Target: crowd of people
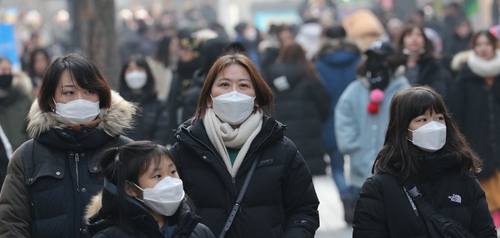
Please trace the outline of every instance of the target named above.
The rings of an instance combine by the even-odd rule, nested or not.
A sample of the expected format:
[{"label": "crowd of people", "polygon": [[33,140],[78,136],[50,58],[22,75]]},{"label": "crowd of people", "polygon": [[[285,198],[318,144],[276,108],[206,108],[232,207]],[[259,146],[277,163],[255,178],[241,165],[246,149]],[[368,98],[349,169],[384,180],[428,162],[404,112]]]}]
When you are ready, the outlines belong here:
[{"label": "crowd of people", "polygon": [[[497,35],[487,30],[474,31],[457,3],[446,5],[446,15],[442,22],[429,21],[421,9],[405,19],[381,17],[366,9],[356,11],[342,19],[336,17],[332,8],[320,0],[300,8],[304,22],[299,25],[271,24],[268,32],[262,32],[250,22],[243,21],[234,26],[235,37],[218,23],[211,1],[206,0],[199,6],[185,3],[182,18],[170,4],[153,4],[148,8],[138,5],[121,11],[118,29],[120,61],[119,87],[114,91],[91,61],[79,54],[65,52],[67,42],[42,46],[38,30],[25,39],[20,55],[22,70],[14,73],[10,59],[0,57],[0,236],[20,237],[313,237],[319,225],[318,199],[312,180],[313,176],[331,174],[343,204],[345,221],[354,227],[354,237],[378,236],[385,237],[467,234],[477,237],[495,237],[500,223],[500,126],[497,119],[500,115],[500,60]],[[343,171],[347,162],[350,172]]]}]

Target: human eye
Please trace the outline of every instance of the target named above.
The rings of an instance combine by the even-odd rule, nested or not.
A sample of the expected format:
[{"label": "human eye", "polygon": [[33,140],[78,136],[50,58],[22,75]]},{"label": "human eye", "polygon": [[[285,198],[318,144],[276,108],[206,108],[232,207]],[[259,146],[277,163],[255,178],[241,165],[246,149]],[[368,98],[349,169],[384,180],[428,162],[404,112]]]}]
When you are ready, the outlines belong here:
[{"label": "human eye", "polygon": [[424,117],[419,117],[421,118],[417,118],[417,122],[425,122],[428,120]]},{"label": "human eye", "polygon": [[63,94],[66,95],[72,95],[75,93],[73,91],[69,90],[63,90]]},{"label": "human eye", "polygon": [[92,95],[96,93],[94,90],[86,90],[85,93],[88,94]]},{"label": "human eye", "polygon": [[158,174],[153,177],[155,178],[161,178],[163,176],[160,174]]},{"label": "human eye", "polygon": [[171,175],[173,175],[177,173],[177,171],[176,170],[172,170],[171,173]]}]

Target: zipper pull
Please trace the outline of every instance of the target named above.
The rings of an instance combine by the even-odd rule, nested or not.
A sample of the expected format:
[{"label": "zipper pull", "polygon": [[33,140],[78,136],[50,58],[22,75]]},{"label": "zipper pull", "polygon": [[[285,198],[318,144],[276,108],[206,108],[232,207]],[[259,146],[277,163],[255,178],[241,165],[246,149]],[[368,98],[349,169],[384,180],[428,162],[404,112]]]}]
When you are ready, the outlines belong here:
[{"label": "zipper pull", "polygon": [[75,153],[75,162],[79,162],[79,153]]}]

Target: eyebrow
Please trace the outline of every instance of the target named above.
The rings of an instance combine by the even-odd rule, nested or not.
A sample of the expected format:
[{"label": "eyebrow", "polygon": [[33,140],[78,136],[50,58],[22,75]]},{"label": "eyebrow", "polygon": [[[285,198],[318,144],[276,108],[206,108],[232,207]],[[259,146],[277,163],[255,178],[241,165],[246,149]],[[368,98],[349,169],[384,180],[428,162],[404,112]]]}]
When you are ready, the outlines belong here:
[{"label": "eyebrow", "polygon": [[[215,81],[231,81],[230,79],[226,78],[222,77],[224,78],[219,78]],[[241,78],[236,81],[242,82],[240,81],[250,81],[251,83],[251,80],[247,78]]]}]

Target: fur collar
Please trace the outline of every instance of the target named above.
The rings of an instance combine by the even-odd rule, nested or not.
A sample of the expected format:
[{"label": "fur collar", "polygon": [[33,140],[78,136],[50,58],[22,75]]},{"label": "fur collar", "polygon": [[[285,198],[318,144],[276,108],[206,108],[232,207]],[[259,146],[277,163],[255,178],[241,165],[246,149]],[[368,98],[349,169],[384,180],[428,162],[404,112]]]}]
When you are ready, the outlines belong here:
[{"label": "fur collar", "polygon": [[[109,135],[113,137],[123,134],[124,130],[132,127],[132,122],[133,116],[136,112],[137,109],[135,105],[125,100],[117,92],[113,91],[111,92],[112,98],[111,106],[108,108],[103,108],[98,116],[101,122],[96,128],[104,130]],[[63,128],[68,127],[60,122],[61,116],[53,112],[42,112],[39,107],[38,100],[35,100],[32,105],[28,114],[28,125],[27,130],[31,138],[35,138],[41,134],[48,131],[52,128]]]},{"label": "fur collar", "polygon": [[472,52],[468,58],[467,63],[472,72],[482,77],[492,77],[496,76],[500,74],[500,50],[497,50],[494,57],[490,60],[485,60],[481,58],[473,52]]},{"label": "fur collar", "polygon": [[463,69],[463,68],[467,63],[468,58],[472,51],[473,50],[466,50],[468,51],[463,51],[458,53],[454,56],[452,60],[451,65],[452,70],[457,71],[459,71]]}]

